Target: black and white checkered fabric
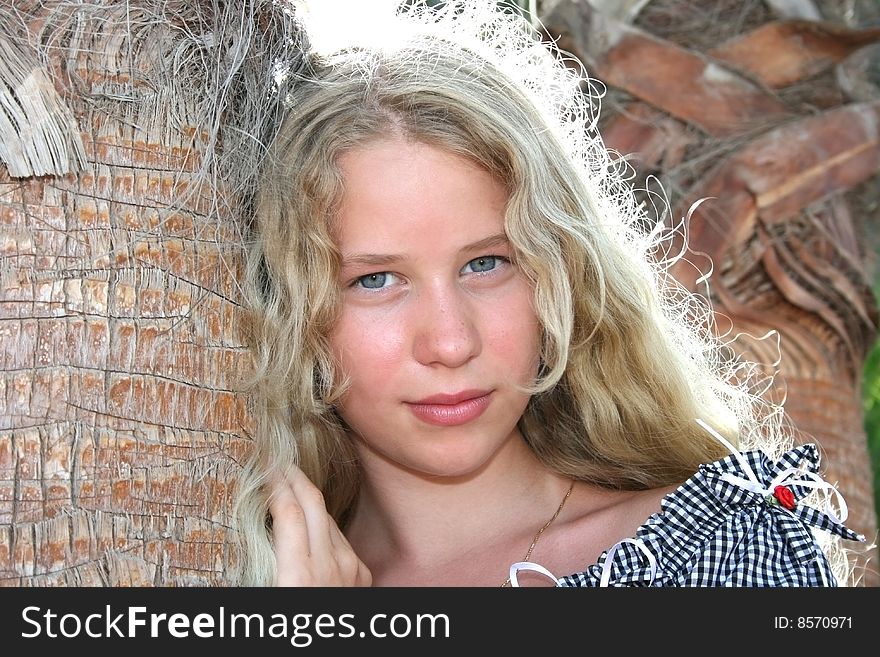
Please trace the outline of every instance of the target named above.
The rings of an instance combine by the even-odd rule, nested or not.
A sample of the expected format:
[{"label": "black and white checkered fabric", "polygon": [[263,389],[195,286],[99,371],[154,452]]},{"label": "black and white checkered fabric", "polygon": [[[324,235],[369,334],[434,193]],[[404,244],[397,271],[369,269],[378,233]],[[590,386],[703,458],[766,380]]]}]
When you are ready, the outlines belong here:
[{"label": "black and white checkered fabric", "polygon": [[[792,467],[815,474],[818,470],[818,448],[809,443],[788,451],[775,463],[760,451],[741,452],[700,467],[696,474],[663,500],[660,513],[652,515],[639,529],[634,539],[628,539],[602,554],[598,562],[580,573],[558,578],[557,585],[566,587],[631,586],[722,586],[729,587],[838,586],[832,570],[813,533],[813,528],[828,531],[850,540],[865,540],[828,514],[800,502],[812,489],[795,483],[788,487],[794,495],[795,507],[791,511],[767,496],[735,483],[737,479],[758,479],[765,488]],[[753,473],[746,471],[738,457],[746,461]]]}]

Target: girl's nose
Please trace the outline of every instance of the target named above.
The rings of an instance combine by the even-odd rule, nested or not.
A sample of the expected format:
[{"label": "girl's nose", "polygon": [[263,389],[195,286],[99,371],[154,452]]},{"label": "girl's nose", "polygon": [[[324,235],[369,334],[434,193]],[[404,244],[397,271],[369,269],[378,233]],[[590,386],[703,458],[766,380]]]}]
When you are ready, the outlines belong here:
[{"label": "girl's nose", "polygon": [[480,335],[471,306],[472,300],[468,299],[462,291],[457,289],[442,289],[422,292],[415,309],[417,316],[415,322],[416,329],[413,344],[414,356],[418,362],[424,365],[440,365],[451,368],[462,366],[480,353],[481,347]]}]

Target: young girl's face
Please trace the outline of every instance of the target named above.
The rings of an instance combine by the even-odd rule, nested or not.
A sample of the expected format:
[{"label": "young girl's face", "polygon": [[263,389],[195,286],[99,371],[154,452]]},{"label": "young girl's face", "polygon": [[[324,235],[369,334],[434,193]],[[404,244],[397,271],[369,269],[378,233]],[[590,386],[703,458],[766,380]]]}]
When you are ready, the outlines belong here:
[{"label": "young girl's face", "polygon": [[351,384],[337,409],[353,432],[365,467],[381,464],[429,475],[464,476],[487,464],[509,442],[521,438],[516,427],[529,398],[516,387],[534,382],[539,364],[540,328],[533,307],[532,288],[509,259],[513,255],[504,233],[505,188],[486,171],[466,159],[435,147],[401,139],[382,139],[348,152],[339,159],[345,185],[335,234],[341,255],[342,310],[331,337],[332,350]]}]

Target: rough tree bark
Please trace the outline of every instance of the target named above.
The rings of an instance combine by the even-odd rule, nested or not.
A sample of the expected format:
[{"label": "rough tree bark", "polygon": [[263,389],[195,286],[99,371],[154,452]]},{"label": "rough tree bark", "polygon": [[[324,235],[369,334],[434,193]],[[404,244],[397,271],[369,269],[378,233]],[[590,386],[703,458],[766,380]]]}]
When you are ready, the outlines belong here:
[{"label": "rough tree bark", "polygon": [[5,168],[0,166],[0,227],[3,253],[0,289],[0,582],[6,585],[221,585],[233,559],[228,540],[231,494],[241,459],[248,447],[250,424],[246,400],[238,391],[248,370],[246,350],[236,331],[243,242],[235,206],[248,184],[263,126],[272,126],[275,60],[295,66],[300,52],[290,15],[270,1],[206,2],[17,0],[0,11],[2,53],[0,130]]},{"label": "rough tree bark", "polygon": [[[689,254],[673,270],[679,280],[714,300],[719,331],[737,338],[733,349],[767,366],[766,376],[776,375],[766,394],[777,401],[783,398],[800,440],[816,441],[822,450],[826,478],[844,493],[851,511],[847,524],[876,541],[877,528],[872,475],[861,406],[861,371],[877,332],[878,315],[871,289],[873,254],[866,229],[880,194],[880,90],[869,74],[879,61],[880,27],[852,27],[822,14],[812,0],[781,2],[718,0],[640,0],[631,2],[547,0],[541,17],[551,38],[586,64],[589,73],[607,85],[601,128],[607,145],[629,159],[643,184],[649,175],[658,176],[672,203],[669,226],[683,219],[696,201],[703,199],[688,223]],[[880,586],[877,549],[872,547],[853,556],[860,585]],[[773,330],[780,340],[753,340]],[[712,270],[707,282],[699,278]]]}]

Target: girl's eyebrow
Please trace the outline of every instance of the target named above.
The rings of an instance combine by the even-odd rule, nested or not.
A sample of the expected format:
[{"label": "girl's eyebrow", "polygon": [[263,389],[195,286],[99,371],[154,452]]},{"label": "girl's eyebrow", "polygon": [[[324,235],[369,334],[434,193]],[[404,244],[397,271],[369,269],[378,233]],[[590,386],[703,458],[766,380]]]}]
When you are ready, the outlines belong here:
[{"label": "girl's eyebrow", "polygon": [[403,260],[403,256],[399,255],[367,254],[351,254],[343,257],[342,266],[346,267],[362,265],[376,266],[383,265],[391,265]]},{"label": "girl's eyebrow", "polygon": [[507,246],[509,242],[505,233],[499,233],[470,244],[464,247],[459,251],[464,252],[481,251],[486,249],[490,249],[498,247]]},{"label": "girl's eyebrow", "polygon": [[[392,265],[404,260],[404,255],[388,254],[376,254],[367,253],[363,254],[349,254],[344,256],[342,262],[342,267],[361,266],[383,266]],[[464,246],[460,250],[461,253],[468,252],[480,251],[508,245],[508,239],[505,233],[498,233]]]}]

